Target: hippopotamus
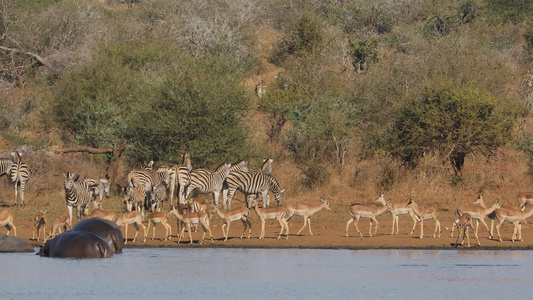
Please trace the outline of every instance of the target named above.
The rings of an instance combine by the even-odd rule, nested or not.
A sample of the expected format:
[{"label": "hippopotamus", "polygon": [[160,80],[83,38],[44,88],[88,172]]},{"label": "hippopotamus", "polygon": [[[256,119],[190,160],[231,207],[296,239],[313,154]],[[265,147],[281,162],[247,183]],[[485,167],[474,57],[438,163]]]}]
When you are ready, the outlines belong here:
[{"label": "hippopotamus", "polygon": [[96,234],[106,241],[109,245],[114,253],[121,253],[124,246],[124,239],[121,231],[115,222],[99,218],[91,218],[79,222],[72,227],[71,231],[87,231]]},{"label": "hippopotamus", "polygon": [[113,255],[112,249],[106,241],[94,233],[86,231],[69,231],[63,233],[48,241],[40,248],[39,256],[69,258],[107,258]]},{"label": "hippopotamus", "polygon": [[26,252],[28,252],[26,253],[34,252],[34,248],[29,244],[29,242],[19,237],[13,236],[6,236],[2,234],[0,234],[0,253]]}]

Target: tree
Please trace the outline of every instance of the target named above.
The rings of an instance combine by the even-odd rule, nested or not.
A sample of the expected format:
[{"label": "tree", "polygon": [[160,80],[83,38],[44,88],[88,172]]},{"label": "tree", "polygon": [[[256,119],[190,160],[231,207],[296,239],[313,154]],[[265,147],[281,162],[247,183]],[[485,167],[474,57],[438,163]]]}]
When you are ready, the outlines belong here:
[{"label": "tree", "polygon": [[467,154],[481,152],[486,154],[510,140],[514,123],[514,116],[509,112],[497,107],[494,100],[488,95],[483,94],[472,88],[445,86],[431,86],[426,88],[424,95],[421,99],[415,99],[402,108],[396,121],[388,132],[388,139],[385,148],[392,155],[399,158],[409,165],[416,165],[417,158],[429,153],[435,153],[441,155],[444,161],[450,162],[455,172],[460,174]]}]

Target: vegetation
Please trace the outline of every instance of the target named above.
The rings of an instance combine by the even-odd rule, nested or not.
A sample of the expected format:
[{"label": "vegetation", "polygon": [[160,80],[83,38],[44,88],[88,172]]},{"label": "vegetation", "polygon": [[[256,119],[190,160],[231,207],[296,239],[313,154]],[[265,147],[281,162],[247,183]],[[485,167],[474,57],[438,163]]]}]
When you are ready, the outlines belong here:
[{"label": "vegetation", "polygon": [[[0,65],[0,89],[4,100],[0,105],[0,134],[5,150],[26,145],[44,150],[80,145],[106,149],[126,140],[128,168],[136,167],[151,159],[163,163],[177,163],[182,152],[190,152],[194,167],[216,167],[220,162],[244,159],[256,161],[267,155],[276,157],[276,162],[294,165],[299,171],[295,191],[335,184],[336,173],[347,181],[341,184],[394,189],[407,174],[425,173],[434,185],[436,173],[426,158],[434,157],[452,167],[452,172],[440,166],[448,181],[466,177],[462,172],[468,165],[470,156],[494,157],[499,148],[506,147],[523,151],[532,166],[530,120],[532,85],[528,79],[533,69],[533,8],[530,1],[479,0],[447,1],[380,0],[328,1],[281,0],[199,1],[140,0],[131,1],[57,0],[52,1],[0,0]],[[268,82],[268,92],[259,99],[253,92],[257,77]],[[368,176],[360,167],[366,161],[374,161],[381,171]],[[469,188],[482,189],[488,185],[481,180]]]}]

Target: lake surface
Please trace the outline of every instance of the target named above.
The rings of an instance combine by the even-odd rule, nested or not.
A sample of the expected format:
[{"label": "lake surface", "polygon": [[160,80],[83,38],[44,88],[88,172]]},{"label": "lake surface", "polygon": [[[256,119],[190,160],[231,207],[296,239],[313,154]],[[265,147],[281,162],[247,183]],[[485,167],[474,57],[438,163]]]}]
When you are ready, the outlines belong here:
[{"label": "lake surface", "polygon": [[297,249],[141,248],[126,248],[123,253],[107,259],[67,259],[45,258],[32,254],[0,254],[1,276],[2,287],[0,293],[1,299],[174,299],[186,297],[192,299],[331,299],[351,298],[356,299],[415,299],[488,298],[492,299],[515,297],[519,299],[528,299],[533,291],[533,251],[389,250],[331,250]]}]

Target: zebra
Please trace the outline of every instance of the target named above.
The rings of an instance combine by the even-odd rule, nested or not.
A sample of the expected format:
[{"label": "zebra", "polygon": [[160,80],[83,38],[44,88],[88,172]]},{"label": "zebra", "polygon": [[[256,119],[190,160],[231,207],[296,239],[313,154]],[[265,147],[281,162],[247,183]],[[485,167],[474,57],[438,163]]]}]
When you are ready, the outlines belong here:
[{"label": "zebra", "polygon": [[143,169],[133,170],[128,174],[127,182],[127,186],[131,187],[140,186],[144,188],[145,192],[154,192],[158,185],[164,184],[167,188],[170,184],[170,171],[168,168],[164,168],[161,170],[155,171],[147,169]]},{"label": "zebra", "polygon": [[178,194],[178,204],[185,204],[185,192],[190,183],[190,172],[192,171],[192,167],[189,154],[184,152],[182,155],[183,159],[183,163],[180,165],[176,165],[172,167],[172,173],[176,174],[174,179],[171,183],[170,192],[170,205],[172,205],[173,198],[174,196],[176,183],[179,187]]},{"label": "zebra", "polygon": [[143,187],[142,186],[138,186],[136,187],[126,187],[125,192],[125,201],[127,211],[132,211],[135,206],[135,210],[141,212],[144,219],[144,204],[146,197],[146,193]]},{"label": "zebra", "polygon": [[212,193],[214,194],[214,201],[215,205],[219,205],[219,198],[223,188],[223,184],[230,171],[231,163],[224,163],[219,165],[214,172],[204,169],[200,169],[194,170],[190,173],[191,179],[190,185],[186,188],[185,199],[194,191],[197,193],[205,194]]},{"label": "zebra", "polygon": [[14,187],[15,201],[16,206],[18,201],[19,188],[20,186],[20,200],[22,206],[24,206],[24,192],[26,184],[29,179],[29,171],[28,167],[25,163],[21,161],[21,153],[17,151],[12,151],[11,156],[13,157],[13,161],[11,167],[9,171],[9,178]]},{"label": "zebra", "polygon": [[147,210],[151,209],[152,212],[156,212],[156,209],[159,213],[164,206],[164,201],[165,203],[168,199],[168,193],[167,188],[163,185],[158,185],[158,186],[154,188],[154,190],[149,193],[147,198]]},{"label": "zebra", "polygon": [[272,174],[272,168],[273,158],[265,158],[264,160],[263,158],[263,163],[261,167],[261,171],[260,172],[267,175],[271,176]]},{"label": "zebra", "polygon": [[237,189],[246,195],[253,195],[261,193],[264,204],[262,205],[268,207],[269,205],[269,200],[268,193],[269,191],[273,192],[278,206],[282,206],[282,193],[286,190],[281,190],[279,184],[274,177],[262,173],[237,171],[232,173],[227,177],[226,181],[228,185],[228,192],[226,201],[230,209],[231,207],[231,201]]},{"label": "zebra", "polygon": [[[238,162],[231,165],[230,170],[228,176],[234,172],[240,171],[245,172],[249,172],[249,165],[248,161],[244,160],[242,160]],[[226,202],[228,190],[227,178],[227,176],[225,181],[224,179],[223,188],[223,198],[224,208],[227,209],[227,202]]]},{"label": "zebra", "polygon": [[[96,179],[92,178],[86,178],[84,180],[90,188],[93,196],[94,204],[94,209],[98,208],[103,209],[102,203],[103,197],[109,198],[110,194],[110,184],[108,180],[109,179],[103,178]],[[99,196],[99,202],[97,202],[97,196]]]},{"label": "zebra", "polygon": [[63,174],[65,178],[64,185],[67,208],[69,213],[70,220],[70,224],[72,224],[72,212],[74,205],[77,210],[78,221],[80,221],[82,216],[81,215],[85,209],[92,198],[92,193],[90,188],[86,182],[82,181],[77,181],[78,176],[70,172],[65,173],[67,174]]}]

